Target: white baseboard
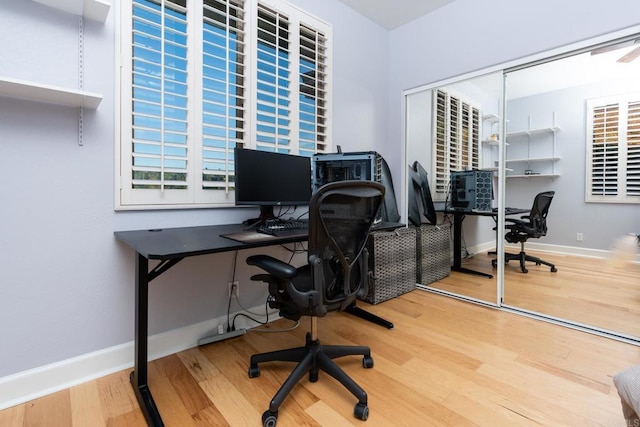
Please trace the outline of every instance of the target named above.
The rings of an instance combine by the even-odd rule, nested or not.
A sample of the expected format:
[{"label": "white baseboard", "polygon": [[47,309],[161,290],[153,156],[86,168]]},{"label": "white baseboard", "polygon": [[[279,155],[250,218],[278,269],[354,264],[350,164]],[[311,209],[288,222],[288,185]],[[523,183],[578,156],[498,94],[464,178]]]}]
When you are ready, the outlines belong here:
[{"label": "white baseboard", "polygon": [[[134,341],[126,343],[29,370],[5,377],[0,378],[0,410],[13,406],[95,379],[126,369],[133,367],[134,357]],[[227,318],[226,313],[224,316],[151,336],[148,342],[148,360],[153,360],[197,346],[198,339],[217,334],[217,325],[225,323]],[[245,328],[253,326],[244,317],[239,317],[236,322],[237,328]],[[263,305],[250,310],[255,311],[265,310]],[[272,319],[278,319],[277,313]]]},{"label": "white baseboard", "polygon": [[[570,246],[557,245],[528,241],[524,250],[529,249],[544,252],[564,254],[574,255],[598,258],[605,258],[610,256],[610,251],[597,249],[585,248]],[[495,249],[495,242],[490,241],[467,248],[470,254],[476,254]],[[520,250],[520,245],[509,244],[505,244],[505,249],[511,252]]]}]

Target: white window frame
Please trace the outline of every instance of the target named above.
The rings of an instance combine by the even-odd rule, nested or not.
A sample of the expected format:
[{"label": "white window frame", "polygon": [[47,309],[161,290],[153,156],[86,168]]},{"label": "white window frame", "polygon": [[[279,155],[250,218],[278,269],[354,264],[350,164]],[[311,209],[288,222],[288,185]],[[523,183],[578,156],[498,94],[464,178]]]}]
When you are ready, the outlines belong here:
[{"label": "white window frame", "polygon": [[[599,98],[587,100],[586,159],[586,179],[585,198],[586,202],[599,203],[640,203],[640,120],[637,115],[638,111],[636,106],[635,120],[629,121],[628,108],[632,103],[640,103],[640,92],[615,96]],[[615,127],[606,135],[594,135],[594,111],[607,106],[617,106],[618,121],[609,123]],[[617,171],[606,167],[606,159],[602,167],[604,175],[608,172],[610,178],[596,178],[594,161],[600,161],[596,157],[603,151],[603,144],[608,144],[617,148],[617,155],[614,160],[617,165]],[[603,180],[616,185],[608,190],[603,188]],[[598,185],[601,190],[594,193],[593,187]],[[596,138],[599,142],[596,148]]]},{"label": "white window frame", "polygon": [[[245,94],[243,139],[236,144],[245,148],[256,148],[258,137],[257,105],[259,101],[257,86],[258,75],[257,62],[257,23],[259,7],[270,9],[286,16],[289,23],[288,59],[290,64],[288,70],[290,82],[288,99],[290,103],[287,146],[276,144],[270,147],[263,144],[259,149],[311,156],[316,153],[331,152],[332,108],[332,29],[331,25],[282,0],[244,0],[244,29],[245,33],[244,64]],[[120,119],[117,125],[115,146],[116,156],[116,189],[115,206],[117,210],[234,207],[233,176],[233,147],[237,142],[229,143],[226,152],[226,176],[223,189],[211,190],[203,189],[202,106],[202,97],[197,93],[202,91],[202,43],[203,0],[186,0],[188,46],[188,113],[186,162],[187,166],[186,189],[167,188],[147,189],[133,188],[132,99],[132,56],[133,52],[132,19],[132,0],[123,0],[118,4],[117,43],[120,49],[117,61],[117,88],[116,116]],[[309,116],[300,113],[301,84],[309,83],[300,76],[305,70],[300,68],[300,51],[301,26],[319,33],[322,41],[315,46],[323,52],[322,75],[312,77],[318,89],[324,96],[316,105],[322,104],[324,114],[321,121],[315,122],[316,140],[311,139],[308,131],[301,130],[303,121],[308,129],[315,124],[309,122]],[[297,84],[299,78],[303,83]]]},{"label": "white window frame", "polygon": [[[478,169],[481,162],[481,154],[480,137],[482,133],[481,124],[482,113],[478,103],[469,99],[449,88],[443,87],[433,91],[432,106],[432,139],[433,143],[432,162],[432,169],[434,173],[434,201],[446,201],[450,191],[450,172],[457,170],[465,170]],[[473,112],[476,112],[475,129],[471,121],[475,133],[470,131],[465,141],[461,136],[456,142],[452,140],[451,135],[453,122],[450,112],[450,108],[445,109],[445,122],[444,135],[438,135],[438,93],[444,93],[446,105],[449,106],[452,100],[468,107],[469,117],[473,118]],[[457,125],[460,126],[462,122],[462,115],[457,118]],[[465,152],[470,153],[465,160],[464,156]],[[440,140],[445,145],[441,147]]]}]

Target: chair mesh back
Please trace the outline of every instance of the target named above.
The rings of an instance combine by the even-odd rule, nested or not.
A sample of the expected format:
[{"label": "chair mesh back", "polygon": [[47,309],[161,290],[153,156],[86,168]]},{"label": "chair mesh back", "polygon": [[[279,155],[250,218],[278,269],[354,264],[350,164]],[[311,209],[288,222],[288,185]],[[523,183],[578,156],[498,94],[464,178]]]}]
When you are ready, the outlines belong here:
[{"label": "chair mesh back", "polygon": [[532,208],[529,216],[531,227],[536,231],[536,237],[545,236],[547,232],[546,217],[547,217],[550,205],[555,193],[554,191],[548,191],[537,194],[534,200]]},{"label": "chair mesh back", "polygon": [[309,255],[321,260],[321,268],[316,268],[313,279],[315,289],[319,290],[323,286],[323,298],[326,304],[341,303],[348,298],[353,299],[363,284],[359,259],[366,245],[369,232],[383,200],[384,187],[377,183],[366,181],[343,181],[327,184],[318,190],[310,202],[309,247]]}]

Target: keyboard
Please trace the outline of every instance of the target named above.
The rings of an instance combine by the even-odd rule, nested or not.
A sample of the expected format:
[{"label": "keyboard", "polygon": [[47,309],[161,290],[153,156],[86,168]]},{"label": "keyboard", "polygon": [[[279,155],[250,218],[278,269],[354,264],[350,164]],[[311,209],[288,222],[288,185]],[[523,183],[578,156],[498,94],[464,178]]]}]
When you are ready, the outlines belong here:
[{"label": "keyboard", "polygon": [[274,219],[266,219],[265,222],[257,227],[257,231],[261,233],[268,234],[279,237],[306,234],[308,233],[308,219]]}]

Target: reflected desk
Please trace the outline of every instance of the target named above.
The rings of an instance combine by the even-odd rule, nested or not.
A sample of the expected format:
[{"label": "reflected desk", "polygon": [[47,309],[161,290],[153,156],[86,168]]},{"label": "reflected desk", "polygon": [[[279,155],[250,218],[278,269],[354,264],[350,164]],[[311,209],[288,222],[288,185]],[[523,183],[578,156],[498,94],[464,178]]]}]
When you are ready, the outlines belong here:
[{"label": "reflected desk", "polygon": [[[462,273],[478,275],[490,278],[494,275],[462,267],[462,258],[461,254],[462,248],[462,223],[467,215],[474,216],[488,216],[493,218],[497,223],[498,210],[494,209],[491,211],[478,211],[461,208],[446,208],[440,212],[449,215],[453,215],[454,219],[453,227],[454,231],[453,242],[454,246],[453,253],[453,260],[452,271],[462,272]],[[505,215],[513,215],[530,213],[530,209],[512,208],[507,207],[505,210]],[[498,231],[496,229],[496,240]]]},{"label": "reflected desk", "polygon": [[[115,237],[135,250],[135,299],[134,370],[129,377],[141,409],[148,424],[152,426],[163,426],[164,424],[149,389],[148,380],[148,291],[150,282],[187,257],[297,242],[307,241],[307,231],[284,237],[265,235],[245,231],[246,225],[238,224],[230,224],[145,230],[123,231],[114,232]],[[344,311],[392,329],[393,324],[359,308],[354,303]],[[403,224],[382,222],[374,226],[373,230],[391,229],[405,226]],[[149,260],[157,260],[158,264],[149,271]],[[242,238],[242,241],[229,238],[224,235]]]}]

